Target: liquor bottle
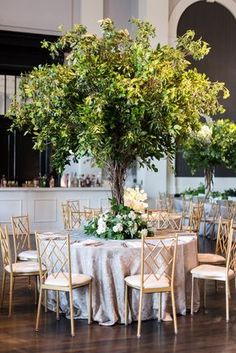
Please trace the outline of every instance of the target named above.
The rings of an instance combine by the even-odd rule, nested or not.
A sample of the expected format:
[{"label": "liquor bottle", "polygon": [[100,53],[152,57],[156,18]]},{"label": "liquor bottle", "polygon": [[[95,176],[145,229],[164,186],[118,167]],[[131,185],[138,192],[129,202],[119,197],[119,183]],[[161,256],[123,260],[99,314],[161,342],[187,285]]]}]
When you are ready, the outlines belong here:
[{"label": "liquor bottle", "polygon": [[2,187],[6,187],[7,185],[7,181],[4,174],[3,176],[2,174],[1,185]]},{"label": "liquor bottle", "polygon": [[50,188],[53,188],[55,185],[55,180],[53,176],[53,174],[50,178],[49,185]]},{"label": "liquor bottle", "polygon": [[46,187],[47,185],[47,175],[45,174],[42,179],[42,187]]}]

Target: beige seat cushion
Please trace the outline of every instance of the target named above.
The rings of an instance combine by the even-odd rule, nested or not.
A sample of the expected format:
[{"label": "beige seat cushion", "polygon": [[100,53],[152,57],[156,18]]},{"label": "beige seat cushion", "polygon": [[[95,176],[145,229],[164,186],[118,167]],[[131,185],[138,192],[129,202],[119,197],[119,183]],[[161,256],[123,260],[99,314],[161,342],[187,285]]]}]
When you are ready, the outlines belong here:
[{"label": "beige seat cushion", "polygon": [[[58,272],[60,273],[55,273],[48,276],[45,282],[46,285],[55,286],[69,286],[69,275],[70,274],[66,273]],[[89,283],[90,282],[92,278],[90,276],[83,274],[71,274],[72,286],[77,285],[85,285]]]},{"label": "beige seat cushion", "polygon": [[[36,262],[24,261],[26,262],[20,262],[14,263],[12,264],[12,268],[13,272],[18,273],[28,273],[33,272],[31,273],[38,272],[39,272],[39,264]],[[5,265],[5,270],[10,273],[10,267],[8,264],[6,267]]]},{"label": "beige seat cushion", "polygon": [[[226,269],[225,267],[207,264],[202,264],[204,265],[200,265],[195,268],[191,270],[192,275],[197,278],[214,279],[225,280],[226,278]],[[234,271],[230,269],[228,273],[228,278],[231,279],[235,277]]]},{"label": "beige seat cushion", "polygon": [[209,263],[224,264],[226,260],[223,256],[215,254],[209,253],[198,253],[198,261],[201,263]]},{"label": "beige seat cushion", "polygon": [[[164,274],[159,281],[158,281],[154,275],[151,275],[144,283],[144,288],[146,289],[157,288],[165,288],[170,286],[170,281]],[[141,275],[132,275],[134,276],[129,276],[125,278],[125,282],[132,287],[139,288],[140,288],[141,280]],[[144,279],[148,277],[148,275],[144,275]]]},{"label": "beige seat cushion", "polygon": [[37,251],[35,250],[25,250],[27,251],[23,251],[18,254],[18,259],[22,261],[35,260],[36,262],[38,258],[37,255]]}]

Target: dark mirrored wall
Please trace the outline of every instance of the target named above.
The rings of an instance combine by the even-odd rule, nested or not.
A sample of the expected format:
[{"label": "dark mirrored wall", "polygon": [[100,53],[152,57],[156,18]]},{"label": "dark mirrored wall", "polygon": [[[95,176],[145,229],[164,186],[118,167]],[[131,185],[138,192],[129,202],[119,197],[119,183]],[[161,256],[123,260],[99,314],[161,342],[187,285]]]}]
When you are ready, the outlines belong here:
[{"label": "dark mirrored wall", "polygon": [[19,86],[21,73],[26,73],[34,67],[38,65],[52,62],[51,58],[46,50],[41,48],[41,41],[45,39],[51,41],[55,41],[57,37],[53,36],[25,33],[20,33],[8,31],[0,31],[0,46],[1,50],[0,61],[0,152],[0,176],[5,175],[7,180],[18,181],[19,186],[27,180],[31,180],[41,175],[48,175],[53,172],[50,167],[50,150],[48,146],[42,153],[33,149],[33,144],[32,137],[28,135],[24,136],[23,132],[16,130],[12,132],[9,131],[11,123],[4,115],[8,109],[14,95],[18,95]]}]

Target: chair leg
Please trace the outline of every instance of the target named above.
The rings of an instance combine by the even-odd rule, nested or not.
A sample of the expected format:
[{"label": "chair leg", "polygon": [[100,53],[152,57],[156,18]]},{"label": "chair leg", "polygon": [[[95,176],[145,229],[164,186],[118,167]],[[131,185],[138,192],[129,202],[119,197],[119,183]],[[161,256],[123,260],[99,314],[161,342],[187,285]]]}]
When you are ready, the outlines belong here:
[{"label": "chair leg", "polygon": [[141,327],[142,311],[142,306],[143,292],[144,291],[140,290],[139,302],[139,306],[138,321],[137,333],[137,337],[140,337],[141,335]]},{"label": "chair leg", "polygon": [[59,314],[59,292],[57,289],[56,294],[56,319],[59,320],[60,319]]},{"label": "chair leg", "polygon": [[173,315],[174,327],[174,331],[176,335],[178,333],[177,324],[176,310],[175,301],[174,291],[172,290],[171,289],[171,293],[172,309]]},{"label": "chair leg", "polygon": [[193,315],[193,308],[194,294],[194,277],[192,274],[191,292],[191,315]]},{"label": "chair leg", "polygon": [[159,303],[158,307],[159,305],[158,310],[158,321],[160,322],[162,319],[162,293],[159,293]]},{"label": "chair leg", "polygon": [[225,287],[226,303],[226,322],[230,321],[229,320],[229,282],[227,281],[226,280]]},{"label": "chair leg", "polygon": [[69,292],[70,309],[70,313],[71,325],[71,336],[75,336],[74,329],[74,314],[73,301],[72,288]]},{"label": "chair leg", "polygon": [[206,307],[207,299],[206,301],[207,287],[207,280],[203,280],[204,282],[203,286],[204,294],[204,307],[206,310],[207,305]]},{"label": "chair leg", "polygon": [[129,289],[127,284],[125,282],[125,325],[128,325],[128,316],[129,310],[128,295],[128,289]]},{"label": "chair leg", "polygon": [[12,312],[12,300],[13,296],[14,282],[14,278],[12,274],[10,274],[10,284],[9,299],[9,312],[8,316],[10,317]]},{"label": "chair leg", "polygon": [[35,276],[35,287],[34,285],[35,293],[35,304],[37,304],[38,300],[38,295],[37,280],[37,276]]},{"label": "chair leg", "polygon": [[91,324],[92,320],[92,282],[89,283],[88,294],[88,324]]},{"label": "chair leg", "polygon": [[0,306],[2,309],[4,299],[5,285],[6,279],[6,275],[5,271],[3,271],[2,284],[1,295]]},{"label": "chair leg", "polygon": [[40,287],[39,293],[38,306],[37,311],[36,324],[35,331],[38,331],[39,323],[41,309],[42,299],[42,288]]},{"label": "chair leg", "polygon": [[47,312],[47,291],[45,288],[44,293],[44,299],[45,313]]}]

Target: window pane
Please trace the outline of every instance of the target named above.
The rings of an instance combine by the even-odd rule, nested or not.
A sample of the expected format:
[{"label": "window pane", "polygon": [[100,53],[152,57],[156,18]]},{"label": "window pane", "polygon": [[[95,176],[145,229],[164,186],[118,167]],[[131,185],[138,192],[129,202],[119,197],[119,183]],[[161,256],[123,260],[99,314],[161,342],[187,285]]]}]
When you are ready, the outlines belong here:
[{"label": "window pane", "polygon": [[9,107],[15,93],[15,76],[8,76],[10,75],[6,76],[6,111],[7,111]]},{"label": "window pane", "polygon": [[20,80],[21,82],[21,78],[22,77],[18,76],[16,78],[16,98],[17,102],[20,102],[19,90]]},{"label": "window pane", "polygon": [[3,115],[5,112],[4,105],[5,103],[4,98],[5,82],[5,75],[0,75],[0,115]]}]

